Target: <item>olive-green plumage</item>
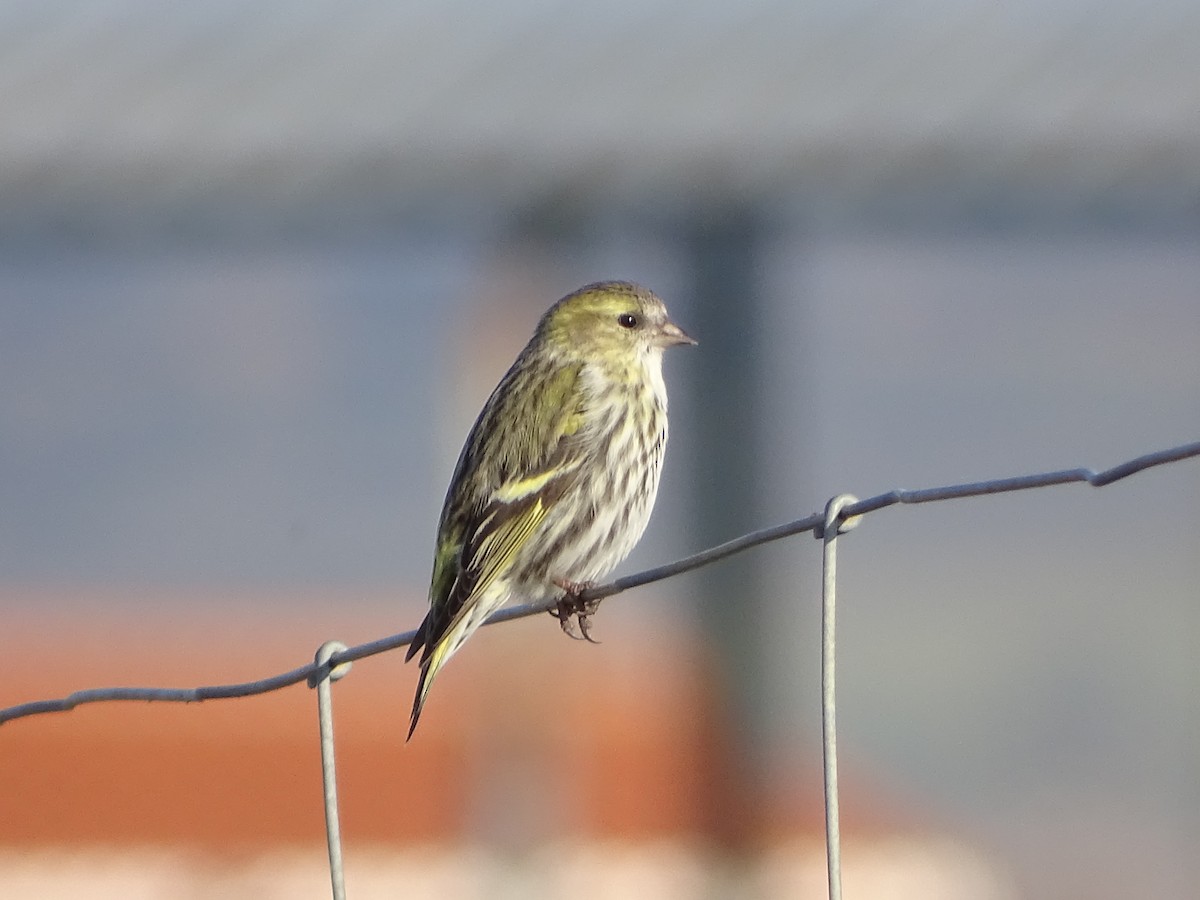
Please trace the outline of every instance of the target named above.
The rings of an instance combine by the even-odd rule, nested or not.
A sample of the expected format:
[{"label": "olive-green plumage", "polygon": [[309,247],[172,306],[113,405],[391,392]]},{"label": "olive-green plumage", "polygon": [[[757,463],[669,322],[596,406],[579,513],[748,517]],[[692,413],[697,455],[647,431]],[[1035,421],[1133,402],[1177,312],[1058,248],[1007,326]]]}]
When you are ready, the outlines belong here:
[{"label": "olive-green plumage", "polygon": [[542,317],[533,336],[486,403],[464,445],[449,487],[439,523],[428,611],[405,658],[420,654],[421,671],[408,734],[411,738],[432,684],[441,667],[485,620],[511,598],[540,599],[558,583],[584,584],[602,577],[625,558],[643,533],[653,505],[667,436],[667,399],[662,374],[662,352],[669,345],[696,343],[668,319],[664,303],[649,290],[624,281],[590,284],[557,301]]}]

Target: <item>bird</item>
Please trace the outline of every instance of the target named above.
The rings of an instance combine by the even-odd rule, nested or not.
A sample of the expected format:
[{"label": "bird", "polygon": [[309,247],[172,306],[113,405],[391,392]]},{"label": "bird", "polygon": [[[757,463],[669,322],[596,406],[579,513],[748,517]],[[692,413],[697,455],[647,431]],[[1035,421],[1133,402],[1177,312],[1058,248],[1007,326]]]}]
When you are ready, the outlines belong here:
[{"label": "bird", "polygon": [[438,523],[428,611],[408,648],[406,662],[420,653],[420,670],[407,738],[411,741],[432,685],[444,665],[485,620],[514,597],[534,599],[562,591],[553,613],[570,636],[574,617],[584,638],[590,641],[589,618],[599,602],[582,600],[581,593],[623,561],[644,533],[655,501],[668,434],[667,395],[662,368],[664,349],[698,343],[669,318],[664,302],[653,291],[629,281],[602,281],[583,286],[558,300],[541,317],[532,337],[487,400],[461,449]]}]

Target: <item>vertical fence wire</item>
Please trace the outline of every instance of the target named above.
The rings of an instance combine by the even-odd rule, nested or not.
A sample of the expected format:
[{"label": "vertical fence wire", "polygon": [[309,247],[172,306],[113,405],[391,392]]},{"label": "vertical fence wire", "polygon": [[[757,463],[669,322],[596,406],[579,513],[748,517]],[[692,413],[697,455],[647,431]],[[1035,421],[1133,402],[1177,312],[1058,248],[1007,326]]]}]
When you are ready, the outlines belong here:
[{"label": "vertical fence wire", "polygon": [[843,532],[855,526],[859,519],[842,520],[842,512],[845,507],[857,502],[857,497],[843,493],[827,502],[821,535],[823,543],[822,617],[822,666],[821,670],[822,712],[822,733],[828,892],[830,900],[841,900],[841,855],[837,757],[835,676],[836,652],[836,538]]},{"label": "vertical fence wire", "polygon": [[350,663],[343,663],[330,669],[328,664],[333,654],[348,650],[346,645],[337,641],[328,641],[319,648],[315,657],[315,663],[319,668],[309,679],[309,686],[316,688],[318,703],[318,716],[327,842],[333,900],[346,900],[336,777],[331,684],[349,672]]}]

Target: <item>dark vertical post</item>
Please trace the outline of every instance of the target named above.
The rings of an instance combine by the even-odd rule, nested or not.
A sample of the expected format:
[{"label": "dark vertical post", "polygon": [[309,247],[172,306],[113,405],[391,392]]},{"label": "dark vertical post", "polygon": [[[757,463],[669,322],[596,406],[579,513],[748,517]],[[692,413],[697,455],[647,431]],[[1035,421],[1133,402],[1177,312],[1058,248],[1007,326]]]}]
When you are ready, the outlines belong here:
[{"label": "dark vertical post", "polygon": [[[764,377],[762,350],[763,327],[761,253],[765,227],[758,209],[725,203],[699,211],[683,226],[685,267],[691,276],[689,321],[702,345],[694,357],[693,404],[696,427],[689,543],[696,547],[710,546],[764,524],[757,518],[764,486],[760,484]],[[710,815],[712,836],[735,847],[751,837],[760,771],[764,685],[761,632],[765,622],[762,582],[752,556],[740,555],[711,568],[694,582],[701,623],[717,666],[718,711],[733,742],[719,755]]]}]

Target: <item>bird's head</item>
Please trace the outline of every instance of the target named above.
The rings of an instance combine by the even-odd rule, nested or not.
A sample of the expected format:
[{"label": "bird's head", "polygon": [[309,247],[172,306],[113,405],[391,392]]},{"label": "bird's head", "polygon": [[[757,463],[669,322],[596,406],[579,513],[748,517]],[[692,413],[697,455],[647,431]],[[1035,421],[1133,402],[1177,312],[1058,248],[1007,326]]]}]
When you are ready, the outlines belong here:
[{"label": "bird's head", "polygon": [[698,343],[670,320],[664,302],[650,290],[629,282],[608,281],[589,284],[564,297],[547,311],[538,326],[537,337],[559,352],[582,355],[591,359],[606,359],[616,362],[625,362],[648,355],[658,356],[668,346]]}]

